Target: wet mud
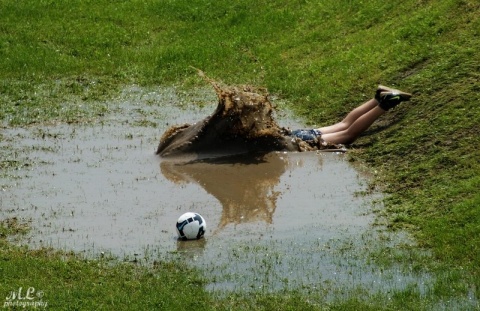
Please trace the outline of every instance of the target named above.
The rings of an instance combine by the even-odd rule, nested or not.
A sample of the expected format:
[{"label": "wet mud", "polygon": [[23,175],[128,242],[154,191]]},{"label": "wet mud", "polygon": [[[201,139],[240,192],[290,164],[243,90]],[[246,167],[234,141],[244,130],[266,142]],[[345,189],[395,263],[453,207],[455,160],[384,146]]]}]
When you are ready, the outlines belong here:
[{"label": "wet mud", "polygon": [[307,142],[291,135],[291,131],[284,127],[279,126],[274,117],[274,107],[270,101],[268,92],[264,89],[260,89],[250,86],[226,86],[205,76],[203,72],[199,71],[200,75],[206,79],[214,89],[218,99],[217,107],[212,114],[200,121],[190,124],[183,124],[170,127],[162,136],[156,153],[164,157],[192,155],[197,158],[209,158],[227,155],[250,153],[265,153],[273,151],[310,151],[326,149],[344,149],[341,145],[328,144],[320,138]]},{"label": "wet mud", "polygon": [[[271,152],[246,156],[233,155],[206,159],[190,158],[184,162],[156,156],[158,139],[172,124],[193,123],[204,118],[215,108],[215,94],[201,91],[205,99],[198,105],[182,97],[176,89],[147,90],[132,86],[126,89],[123,94],[109,104],[110,114],[93,124],[64,124],[3,129],[0,147],[12,150],[10,160],[26,164],[7,171],[8,175],[1,178],[0,215],[1,219],[14,218],[29,224],[31,231],[20,243],[38,247],[45,246],[77,252],[91,258],[108,255],[145,264],[164,259],[182,260],[202,270],[208,280],[208,289],[220,292],[257,290],[307,289],[335,297],[356,290],[360,285],[374,292],[411,286],[425,288],[429,276],[398,267],[378,268],[368,258],[382,234],[372,227],[374,217],[372,211],[376,197],[360,195],[366,190],[367,180],[346,161],[344,153],[306,152]],[[186,211],[198,212],[207,220],[208,228],[205,238],[198,241],[177,241],[175,229],[176,219]],[[278,121],[290,128],[302,127],[299,122],[283,115],[281,108],[277,113]],[[400,242],[406,244],[407,238],[401,236]]]}]

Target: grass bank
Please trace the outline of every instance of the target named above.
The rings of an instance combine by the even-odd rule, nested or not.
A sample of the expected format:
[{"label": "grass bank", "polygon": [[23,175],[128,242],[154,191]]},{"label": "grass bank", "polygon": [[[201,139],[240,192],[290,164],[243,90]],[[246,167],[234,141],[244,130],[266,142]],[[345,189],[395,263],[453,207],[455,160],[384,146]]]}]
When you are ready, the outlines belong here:
[{"label": "grass bank", "polygon": [[[108,112],[102,100],[113,97],[124,84],[193,86],[202,83],[190,66],[203,69],[208,75],[228,83],[248,83],[267,87],[269,91],[290,101],[293,109],[311,124],[323,124],[335,121],[360,102],[370,97],[377,83],[392,85],[415,93],[412,101],[387,114],[350,148],[352,161],[364,161],[377,172],[374,184],[389,194],[384,214],[391,229],[406,228],[415,235],[420,246],[432,250],[434,261],[414,263],[439,274],[437,285],[428,299],[414,290],[399,293],[388,303],[384,297],[373,297],[367,302],[353,299],[328,306],[333,309],[399,309],[404,306],[414,309],[424,309],[452,296],[473,292],[478,300],[480,285],[480,207],[479,126],[480,82],[480,5],[474,0],[421,1],[409,0],[398,3],[379,1],[326,1],[319,3],[301,0],[291,1],[80,1],[18,1],[2,0],[0,4],[0,116],[3,126],[24,126],[34,123],[65,122],[84,122]],[[164,292],[175,291],[172,287],[162,287],[159,274],[176,280],[178,267],[162,267],[156,272],[121,266],[113,270],[97,262],[90,262],[16,248],[2,241],[3,262],[1,272],[7,282],[0,285],[0,294],[22,283],[12,281],[25,272],[25,278],[44,280],[39,286],[55,291],[59,285],[47,284],[49,280],[71,280],[72,287],[82,288],[77,300],[92,299],[92,306],[106,295],[105,290],[91,291],[73,271],[85,269],[86,283],[95,281],[102,272],[114,280],[109,289],[119,294],[108,301],[120,300],[125,292],[151,293],[152,288]],[[211,308],[235,308],[243,304],[247,307],[293,309],[302,299],[301,293],[288,293],[282,296],[234,297],[229,301],[213,302],[198,286],[196,279],[184,285]],[[0,150],[0,170],[5,175],[18,164],[8,150]],[[400,261],[391,249],[384,249],[384,257]],[[58,303],[71,299],[61,292]],[[142,282],[156,284],[146,289]],[[106,310],[114,306],[104,300]],[[39,267],[26,274],[29,266]],[[170,300],[183,299],[172,294]]]}]

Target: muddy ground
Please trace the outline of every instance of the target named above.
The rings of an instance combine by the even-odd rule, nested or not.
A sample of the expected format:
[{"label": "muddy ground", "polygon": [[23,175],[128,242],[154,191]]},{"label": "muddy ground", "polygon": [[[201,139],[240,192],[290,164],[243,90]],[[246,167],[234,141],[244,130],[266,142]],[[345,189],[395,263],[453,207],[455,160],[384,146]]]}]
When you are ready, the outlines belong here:
[{"label": "muddy ground", "polygon": [[[429,285],[429,275],[420,274],[405,266],[378,267],[372,257],[380,242],[390,247],[410,242],[407,236],[387,234],[380,227],[372,225],[375,218],[373,211],[382,208],[378,200],[382,194],[365,196],[368,180],[347,161],[344,153],[320,152],[273,152],[259,157],[234,157],[188,163],[166,160],[155,155],[159,137],[170,125],[195,122],[212,112],[216,105],[215,95],[207,90],[196,91],[204,97],[181,95],[175,88],[149,91],[132,85],[109,104],[109,114],[98,120],[83,124],[57,124],[3,129],[0,147],[12,150],[12,160],[23,164],[1,179],[0,215],[3,219],[15,217],[31,226],[30,234],[15,242],[38,247],[51,247],[80,253],[90,258],[106,256],[147,264],[162,259],[183,260],[202,270],[209,281],[208,289],[219,291],[263,289],[269,291],[293,288],[323,292],[334,297],[362,288],[372,292],[412,286],[424,289]],[[186,211],[199,212],[208,222],[208,230],[203,240],[182,242],[176,239],[175,222]],[[275,117],[282,126],[296,128],[303,125],[281,108]]]}]

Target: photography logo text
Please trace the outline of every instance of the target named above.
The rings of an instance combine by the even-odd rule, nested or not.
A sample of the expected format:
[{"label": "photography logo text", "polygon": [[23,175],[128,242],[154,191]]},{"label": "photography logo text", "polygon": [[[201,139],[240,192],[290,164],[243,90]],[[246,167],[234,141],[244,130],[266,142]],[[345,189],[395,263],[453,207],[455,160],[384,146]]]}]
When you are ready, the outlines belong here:
[{"label": "photography logo text", "polygon": [[44,301],[43,302],[44,292],[33,287],[24,288],[20,287],[16,289],[9,292],[5,299],[3,306],[5,308],[13,307],[32,308],[46,308],[48,303]]}]

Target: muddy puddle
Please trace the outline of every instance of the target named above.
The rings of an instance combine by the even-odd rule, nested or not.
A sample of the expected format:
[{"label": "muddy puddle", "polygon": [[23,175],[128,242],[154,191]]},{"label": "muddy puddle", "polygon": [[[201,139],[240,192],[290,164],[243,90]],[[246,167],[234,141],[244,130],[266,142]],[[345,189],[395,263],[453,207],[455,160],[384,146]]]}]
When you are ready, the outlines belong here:
[{"label": "muddy puddle", "polygon": [[[29,222],[32,229],[28,236],[20,242],[36,247],[45,246],[74,251],[95,259],[105,255],[146,263],[161,259],[185,260],[189,264],[202,270],[209,281],[207,288],[219,292],[261,290],[303,289],[337,297],[362,288],[364,292],[387,292],[412,286],[424,292],[428,286],[429,276],[404,268],[393,266],[378,268],[370,258],[379,240],[393,241],[373,227],[373,201],[379,197],[363,196],[368,181],[346,160],[345,154],[329,152],[271,153],[261,157],[241,157],[183,163],[163,160],[154,154],[160,136],[169,125],[200,120],[215,109],[215,93],[200,91],[204,100],[186,105],[199,95],[180,96],[175,89],[150,91],[130,86],[122,95],[109,104],[110,114],[92,124],[55,125],[3,129],[0,147],[12,149],[12,161],[29,164],[10,171],[8,176],[1,179],[0,215],[2,219],[14,217]],[[207,220],[208,228],[205,239],[181,243],[176,239],[175,222],[180,215],[188,211],[198,212]],[[299,127],[299,123],[284,113],[277,117],[282,126]],[[408,244],[405,237],[397,240]]]}]

